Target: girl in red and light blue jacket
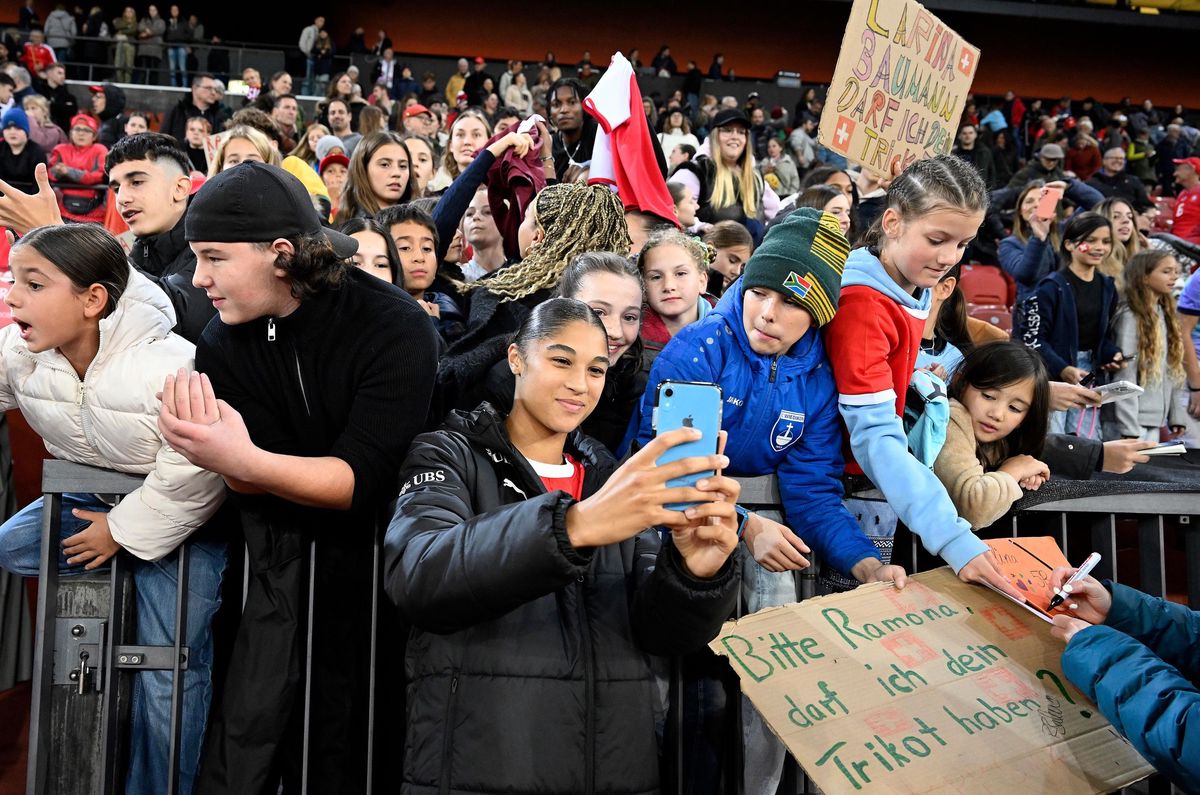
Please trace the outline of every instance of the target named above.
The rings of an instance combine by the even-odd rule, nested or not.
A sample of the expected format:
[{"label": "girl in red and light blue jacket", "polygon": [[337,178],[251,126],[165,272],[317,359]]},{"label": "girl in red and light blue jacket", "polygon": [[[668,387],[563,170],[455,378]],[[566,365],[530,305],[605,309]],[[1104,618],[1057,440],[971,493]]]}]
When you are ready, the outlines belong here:
[{"label": "girl in red and light blue jacket", "polygon": [[[837,313],[826,331],[826,342],[839,393],[839,409],[847,427],[852,458],[846,469],[851,476],[863,474],[882,492],[900,520],[920,537],[928,552],[942,557],[963,580],[988,582],[1016,596],[1017,592],[996,567],[987,546],[973,534],[968,523],[960,518],[946,491],[929,467],[910,454],[902,419],[907,389],[913,374],[931,298],[930,290],[950,268],[958,264],[983,220],[988,201],[987,187],[972,166],[947,154],[913,163],[894,180],[888,192],[886,208],[870,234],[871,246],[852,251],[845,267]],[[886,551],[892,539],[872,539]]]}]

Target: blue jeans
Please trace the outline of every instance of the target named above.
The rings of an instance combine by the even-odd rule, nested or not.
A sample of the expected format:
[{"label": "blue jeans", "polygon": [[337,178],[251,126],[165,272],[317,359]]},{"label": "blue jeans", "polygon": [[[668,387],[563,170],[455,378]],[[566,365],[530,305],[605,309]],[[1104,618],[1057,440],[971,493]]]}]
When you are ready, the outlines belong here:
[{"label": "blue jeans", "polygon": [[[1069,434],[1091,439],[1100,439],[1102,434],[1099,408],[1072,408],[1065,411],[1054,411],[1049,414],[1048,433]],[[1088,352],[1078,352],[1076,359],[1075,366],[1088,372],[1093,370],[1092,354]]]},{"label": "blue jeans", "polygon": [[[741,699],[743,742],[743,792],[747,795],[774,795],[782,776],[786,753],[784,745],[767,725],[761,714],[744,694]],[[767,607],[782,605],[797,601],[799,597],[794,571],[771,572],[760,566],[751,555],[744,555],[742,566],[742,591],[750,614]],[[764,512],[767,517],[782,522],[783,517],[771,512]]]},{"label": "blue jeans", "polygon": [[168,48],[168,56],[170,75],[170,83],[172,86],[187,87],[186,77],[187,65],[187,47],[173,47]]},{"label": "blue jeans", "polygon": [[[211,673],[213,655],[211,621],[220,604],[220,584],[226,564],[226,546],[220,542],[188,541],[189,556],[186,644],[191,649],[185,674],[180,755],[180,794],[190,795],[197,774],[212,694]],[[130,766],[125,790],[130,795],[167,791],[172,675],[170,670],[140,672],[135,675],[132,706]],[[127,555],[135,584],[137,642],[142,645],[171,645],[174,635],[177,556],[176,551],[159,561],[151,562]],[[0,567],[19,575],[38,576],[44,503],[41,497],[0,525]],[[72,515],[71,509],[107,512],[111,507],[90,494],[63,494],[61,539],[81,531],[89,523]],[[60,574],[78,574],[84,572],[83,564],[68,564],[60,546],[57,553]]]},{"label": "blue jeans", "polygon": [[302,92],[310,95],[314,93],[315,83],[314,85],[316,57],[311,56],[306,56],[306,65],[305,76],[302,85]]}]

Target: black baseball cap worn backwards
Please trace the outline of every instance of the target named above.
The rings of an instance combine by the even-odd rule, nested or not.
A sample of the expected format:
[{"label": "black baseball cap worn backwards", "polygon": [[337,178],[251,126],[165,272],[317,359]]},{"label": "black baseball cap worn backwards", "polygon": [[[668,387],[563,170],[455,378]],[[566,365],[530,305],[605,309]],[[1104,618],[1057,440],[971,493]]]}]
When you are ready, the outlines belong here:
[{"label": "black baseball cap worn backwards", "polygon": [[358,251],[358,240],[323,226],[308,192],[298,179],[280,167],[249,161],[224,170],[206,182],[195,195],[188,209],[185,220],[185,237],[188,242],[269,242],[281,238],[291,238],[318,233],[325,234],[338,258],[347,259]]}]

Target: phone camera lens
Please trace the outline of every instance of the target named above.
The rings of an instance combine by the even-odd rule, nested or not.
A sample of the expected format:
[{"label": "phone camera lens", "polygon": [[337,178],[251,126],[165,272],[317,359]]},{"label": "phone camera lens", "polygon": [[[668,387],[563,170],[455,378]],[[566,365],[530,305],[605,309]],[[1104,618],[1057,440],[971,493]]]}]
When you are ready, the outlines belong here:
[{"label": "phone camera lens", "polygon": [[669,388],[665,390],[665,396],[668,397],[672,397],[673,395],[673,390]]}]

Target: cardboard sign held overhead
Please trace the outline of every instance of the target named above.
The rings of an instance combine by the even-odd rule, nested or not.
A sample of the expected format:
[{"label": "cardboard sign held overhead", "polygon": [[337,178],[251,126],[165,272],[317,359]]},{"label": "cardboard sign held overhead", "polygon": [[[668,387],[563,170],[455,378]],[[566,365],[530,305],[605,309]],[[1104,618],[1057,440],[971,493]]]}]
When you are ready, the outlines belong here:
[{"label": "cardboard sign held overhead", "polygon": [[887,584],[865,585],[851,592],[765,610],[726,626],[709,647],[729,659],[746,695],[824,793],[971,793],[975,795],[1052,792],[1061,795],[1106,793],[1152,774],[1153,770],[1063,675],[1059,662],[1063,646],[1037,617],[989,590],[960,582],[947,567],[911,577],[902,592]]},{"label": "cardboard sign held overhead", "polygon": [[904,166],[916,160],[951,151],[957,134],[956,128],[978,65],[980,52],[915,0],[855,0],[819,125],[819,142],[878,176],[890,176],[893,162]]}]

